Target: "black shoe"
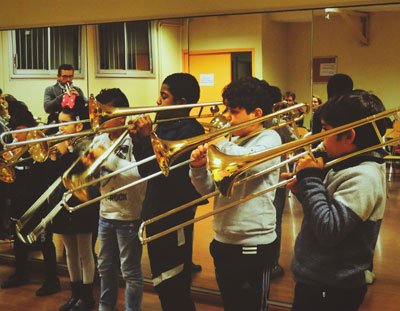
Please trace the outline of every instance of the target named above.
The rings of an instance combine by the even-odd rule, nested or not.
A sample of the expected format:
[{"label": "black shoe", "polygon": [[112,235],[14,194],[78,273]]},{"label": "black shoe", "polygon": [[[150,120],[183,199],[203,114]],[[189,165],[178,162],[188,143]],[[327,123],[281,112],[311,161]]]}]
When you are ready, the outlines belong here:
[{"label": "black shoe", "polygon": [[59,311],[70,311],[76,304],[80,298],[81,294],[82,285],[82,281],[80,281],[70,282],[71,286],[71,296],[69,300],[59,308]]},{"label": "black shoe", "polygon": [[25,276],[18,274],[13,274],[5,281],[1,284],[1,288],[4,289],[16,287],[24,285],[28,283],[29,282],[29,278]]},{"label": "black shoe", "polygon": [[272,268],[270,277],[271,277],[272,280],[275,279],[282,277],[284,274],[284,270],[278,263],[276,266]]},{"label": "black shoe", "polygon": [[77,302],[70,310],[71,311],[86,311],[90,310],[94,307],[95,303],[95,301],[93,295],[93,283],[89,284],[83,284],[82,286],[81,297]]},{"label": "black shoe", "polygon": [[61,289],[60,283],[58,278],[52,280],[48,280],[46,279],[43,284],[36,292],[36,296],[45,296],[53,294],[58,292],[62,290]]},{"label": "black shoe", "polygon": [[198,265],[192,262],[191,267],[191,272],[194,273],[198,273],[202,271],[202,266],[200,265]]}]

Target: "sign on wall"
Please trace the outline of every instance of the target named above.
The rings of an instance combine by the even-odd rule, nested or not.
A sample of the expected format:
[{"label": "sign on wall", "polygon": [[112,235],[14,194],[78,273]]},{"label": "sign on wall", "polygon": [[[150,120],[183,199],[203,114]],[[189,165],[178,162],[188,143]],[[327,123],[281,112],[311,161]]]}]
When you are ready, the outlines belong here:
[{"label": "sign on wall", "polygon": [[335,56],[331,57],[317,57],[313,58],[313,82],[316,83],[323,83],[328,82],[329,78],[337,73],[337,58],[338,57]]}]

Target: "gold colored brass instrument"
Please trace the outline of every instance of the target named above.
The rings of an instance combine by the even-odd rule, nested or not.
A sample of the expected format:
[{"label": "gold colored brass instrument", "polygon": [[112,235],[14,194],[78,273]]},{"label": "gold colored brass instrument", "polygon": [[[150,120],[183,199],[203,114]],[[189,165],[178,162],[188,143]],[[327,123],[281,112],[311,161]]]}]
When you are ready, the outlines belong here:
[{"label": "gold colored brass instrument", "polygon": [[[282,116],[300,108],[305,108],[308,112],[309,108],[308,104],[301,103],[267,115],[237,125],[224,128],[208,133],[187,139],[176,141],[170,141],[161,139],[153,132],[151,135],[151,140],[153,148],[155,154],[161,170],[167,177],[169,173],[169,167],[174,161],[178,157],[182,154],[202,144],[224,135],[249,126]],[[292,123],[292,119],[287,122]]]},{"label": "gold colored brass instrument", "polygon": [[[98,172],[101,166],[107,158],[121,143],[128,133],[126,129],[113,143],[110,147],[105,150],[102,155],[95,159],[93,163],[87,168],[80,158],[63,174],[62,181],[66,189],[71,190],[79,187],[80,188],[72,193],[76,196],[80,201],[85,202],[92,198],[90,188],[86,186],[81,186],[90,180],[96,172]],[[90,149],[90,147],[86,149]]]},{"label": "gold colored brass instrument", "polygon": [[0,160],[0,181],[7,183],[12,183],[15,181],[16,177],[15,170],[10,166],[6,166],[3,164],[3,160]]},{"label": "gold colored brass instrument", "polygon": [[[221,102],[203,103],[182,105],[170,106],[144,107],[132,108],[133,107],[121,108],[116,108],[101,104],[97,102],[93,95],[91,95],[89,101],[89,119],[85,120],[73,121],[34,127],[27,129],[16,130],[4,132],[0,136],[0,141],[4,148],[8,149],[29,144],[52,141],[60,141],[72,138],[107,132],[126,128],[129,126],[124,126],[112,128],[105,128],[101,126],[105,118],[112,118],[124,116],[137,115],[148,113],[154,113],[171,110],[180,110],[184,109],[201,108],[198,114],[193,116],[185,117],[184,118],[198,118],[215,117],[215,113],[202,115],[203,107],[212,107],[223,104]],[[35,139],[28,139],[24,141],[7,143],[5,137],[10,136],[15,133],[42,130],[46,130],[51,128],[63,126],[80,123],[86,123],[91,121],[92,130],[82,131],[77,133],[67,134],[61,134],[49,136],[45,136]],[[153,123],[158,123],[182,119],[182,118],[174,118],[170,119],[157,120]]]},{"label": "gold colored brass instrument", "polygon": [[[196,108],[200,108],[200,115],[203,107],[210,107],[223,104],[221,102],[199,103],[193,104],[177,105],[167,106],[145,107],[114,107],[107,105],[102,104],[97,101],[91,93],[89,100],[89,118],[91,123],[92,129],[96,130],[100,125],[104,119],[135,115],[140,115],[144,114],[162,112],[162,111],[179,110]],[[162,122],[174,120],[188,118],[192,117],[185,117],[183,118],[178,118],[163,120],[157,120],[157,123]],[[204,115],[201,117],[212,117],[215,115]],[[199,116],[193,116],[193,118],[200,117]]]},{"label": "gold colored brass instrument", "polygon": [[[146,179],[141,180],[133,182],[120,188],[116,189],[109,193],[90,200],[76,206],[72,207],[69,206],[64,202],[68,210],[72,212],[79,209],[89,205],[102,199],[145,181],[158,176],[162,173],[158,172],[154,174],[146,177]],[[230,127],[221,132],[220,129],[218,129],[207,134],[194,137],[188,142],[192,146],[196,146],[197,141],[208,141],[212,139],[223,135],[228,132],[236,130],[239,127],[245,127],[249,126],[249,122],[248,122],[247,122],[235,127]],[[76,191],[86,191],[84,188],[99,182],[125,170],[125,169],[121,169],[121,171],[117,171],[107,175],[91,181],[85,182],[80,185],[81,181],[75,183],[75,188],[71,189],[66,194],[72,193]],[[182,141],[177,141],[167,142],[170,144],[176,144],[177,148],[176,151],[180,154],[183,152],[179,152],[179,144],[183,148],[189,149],[186,139]],[[262,121],[260,118],[255,121],[249,121],[256,123],[260,123],[268,118],[272,118],[279,117],[281,113],[287,113],[287,111],[283,111],[268,116],[264,116]],[[147,162],[154,159],[158,155],[156,155],[143,160],[139,163],[135,163],[125,168],[130,169],[139,165]],[[183,162],[173,167],[178,167],[181,165],[188,164],[190,160]],[[281,123],[275,127],[285,126],[288,123]],[[299,104],[300,108],[306,104]],[[65,186],[69,189],[71,186]],[[83,183],[84,178],[81,178],[81,179]],[[223,127],[226,124],[222,123]],[[86,196],[81,196],[82,199]],[[87,176],[86,172],[84,176]],[[298,107],[288,109],[293,109]],[[169,171],[169,165],[168,168]]]},{"label": "gold colored brass instrument", "polygon": [[6,121],[8,121],[10,118],[10,116],[8,112],[8,103],[5,99],[1,98],[0,99],[0,117],[1,117]]},{"label": "gold colored brass instrument", "polygon": [[[371,116],[319,133],[312,135],[254,154],[243,156],[234,156],[226,155],[218,150],[215,146],[210,146],[207,153],[209,168],[214,179],[217,190],[207,195],[193,201],[180,206],[175,209],[159,215],[142,223],[139,230],[139,239],[145,244],[158,238],[216,214],[271,191],[284,186],[293,180],[294,178],[282,181],[277,184],[270,187],[259,192],[250,194],[237,201],[231,202],[212,211],[203,215],[175,226],[164,231],[149,237],[145,237],[145,227],[148,225],[184,209],[191,207],[201,201],[216,195],[220,193],[229,196],[234,186],[242,182],[258,177],[297,159],[303,156],[320,150],[320,146],[311,151],[311,144],[321,141],[325,138],[334,135],[345,132],[354,128],[371,123],[380,142],[373,146],[347,154],[326,163],[324,167],[328,167],[354,156],[387,146],[400,141],[400,137],[385,141],[378,129],[376,121],[399,113],[400,107]],[[238,177],[248,169],[261,163],[286,154],[290,154],[298,149],[306,149],[306,151],[291,157],[277,165],[251,176],[238,180]]]}]

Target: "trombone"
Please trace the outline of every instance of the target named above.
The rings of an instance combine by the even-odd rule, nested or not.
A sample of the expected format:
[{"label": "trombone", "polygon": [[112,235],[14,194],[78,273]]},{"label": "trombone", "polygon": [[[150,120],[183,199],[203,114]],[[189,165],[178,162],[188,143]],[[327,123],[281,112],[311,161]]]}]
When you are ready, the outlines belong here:
[{"label": "trombone", "polygon": [[298,115],[294,112],[301,108],[305,108],[307,112],[310,110],[310,106],[304,103],[300,103],[272,113],[237,125],[224,128],[202,135],[178,141],[171,141],[160,139],[153,131],[151,134],[151,141],[156,158],[161,170],[166,177],[169,173],[169,167],[180,155],[197,146],[213,139],[242,128],[276,118],[280,118],[288,114],[291,114],[292,118],[281,124],[285,125],[292,124],[298,116]]},{"label": "trombone", "polygon": [[[323,145],[320,144],[317,148],[311,150],[311,144],[321,141],[326,137],[342,133],[354,128],[371,123],[379,140],[378,144],[342,156],[326,163],[324,167],[328,168],[333,165],[347,159],[357,155],[381,148],[394,143],[400,141],[400,137],[385,141],[376,124],[376,121],[399,113],[400,107],[386,111],[319,133],[302,138],[298,140],[281,145],[262,152],[245,156],[230,156],[223,153],[214,146],[210,146],[207,153],[209,168],[217,190],[191,202],[187,203],[167,212],[145,221],[141,225],[139,231],[139,238],[143,245],[147,243],[175,231],[245,202],[283,186],[292,181],[295,177],[280,182],[259,192],[250,194],[237,201],[233,201],[210,212],[175,226],[149,237],[145,236],[145,227],[150,224],[160,220],[186,208],[190,207],[197,203],[221,193],[223,195],[230,196],[234,186],[272,171],[307,154],[313,156],[313,152],[323,150]],[[261,163],[294,151],[303,148],[307,150],[297,155],[278,164],[251,176],[238,180],[238,177],[244,173],[248,169]]]},{"label": "trombone", "polygon": [[[4,148],[8,149],[29,144],[52,141],[60,141],[76,137],[97,134],[126,128],[129,126],[124,126],[112,128],[105,128],[101,126],[105,119],[120,117],[124,116],[139,115],[146,113],[155,113],[164,111],[200,108],[200,110],[197,115],[189,116],[184,118],[215,117],[219,110],[218,105],[222,105],[222,102],[215,102],[191,104],[171,106],[141,107],[132,107],[120,108],[104,105],[98,102],[92,94],[89,100],[89,119],[52,124],[42,126],[38,126],[33,128],[9,131],[5,132],[0,135],[0,141]],[[26,141],[8,143],[5,141],[5,137],[16,133],[45,130],[56,127],[89,122],[91,123],[91,130],[82,131],[77,133],[69,134],[61,134],[49,136],[45,136],[24,140]],[[204,107],[212,107],[211,114],[202,115]],[[166,122],[183,118],[173,118],[171,119],[156,120],[156,123]],[[215,125],[210,126],[215,128]]]},{"label": "trombone", "polygon": [[[237,125],[215,130],[208,133],[191,138],[178,141],[172,141],[158,140],[168,149],[173,149],[173,160],[183,153],[201,144],[228,133],[247,126],[258,123],[261,123],[266,120],[271,119],[278,118],[282,115],[290,113],[291,111],[300,107],[309,107],[305,104],[299,104],[283,110]],[[83,188],[91,185],[113,176],[127,169],[129,169],[152,160],[158,156],[155,150],[155,155],[136,163],[132,163],[130,166],[94,180],[87,182],[81,181],[76,178],[75,181],[70,182],[71,178],[64,175],[66,188],[70,190],[63,195],[68,195],[76,191],[77,191],[79,196],[83,191],[86,195],[89,192]],[[67,209],[72,212],[98,201],[102,199],[115,194],[130,187],[134,186],[140,183],[159,176],[164,172],[162,171],[155,173],[140,180],[135,181],[126,185],[116,189],[111,192],[89,200],[82,200],[88,198],[88,196],[81,196],[81,200],[86,202],[85,202],[73,207],[69,206],[64,199],[64,203]],[[282,127],[298,120],[296,119],[286,121],[274,127]],[[188,160],[170,168],[168,163],[168,170],[190,163],[190,160]],[[85,179],[89,174],[84,173]],[[71,188],[75,186],[77,188]],[[171,155],[168,154],[167,157]]]}]

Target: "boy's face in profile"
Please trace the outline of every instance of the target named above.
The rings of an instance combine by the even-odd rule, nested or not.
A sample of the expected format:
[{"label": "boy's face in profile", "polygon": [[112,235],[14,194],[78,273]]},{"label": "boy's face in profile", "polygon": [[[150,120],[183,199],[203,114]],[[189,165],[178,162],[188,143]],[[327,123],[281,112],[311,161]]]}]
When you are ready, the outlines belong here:
[{"label": "boy's face in profile", "polygon": [[[226,106],[226,109],[224,115],[230,123],[232,126],[237,125],[250,120],[257,118],[256,113],[254,112],[247,113],[246,109],[242,107],[232,107]],[[255,125],[243,128],[233,132],[232,134],[235,136],[243,137],[248,135],[252,133],[257,130],[260,124]],[[261,113],[262,115],[262,110]]]},{"label": "boy's face in profile", "polygon": [[[353,143],[355,136],[354,130],[350,130],[345,132],[340,135],[338,134],[327,137],[325,137],[323,141],[327,155],[331,158],[337,158],[348,153],[355,151],[357,147]],[[322,129],[326,131],[332,129],[333,127],[327,123],[321,118]]]},{"label": "boy's face in profile", "polygon": [[[170,92],[168,84],[162,84],[160,91],[160,95],[158,99],[157,100],[157,105],[160,106],[170,106],[178,104],[175,99],[172,93]],[[157,112],[157,119],[167,119],[176,117],[180,114],[178,110],[175,111],[173,110],[169,111],[165,111]]]},{"label": "boy's face in profile", "polygon": [[[29,132],[22,132],[18,133],[13,133],[12,136],[16,141],[25,141],[27,136],[27,133]],[[28,128],[28,126],[24,125],[20,125],[15,128],[15,130],[18,130]]]},{"label": "boy's face in profile", "polygon": [[[60,125],[59,127],[59,131],[60,131],[64,134],[70,134],[78,132],[81,130],[82,130],[83,126],[81,123],[76,123],[78,124]],[[73,121],[70,115],[66,113],[62,112],[60,112],[59,117],[59,121],[61,124],[64,123],[68,122]]]},{"label": "boy's face in profile", "polygon": [[175,101],[174,97],[171,92],[170,93],[169,86],[166,84],[162,84],[160,91],[160,95],[158,99],[157,100],[157,105],[162,106],[168,106],[176,104]]}]

